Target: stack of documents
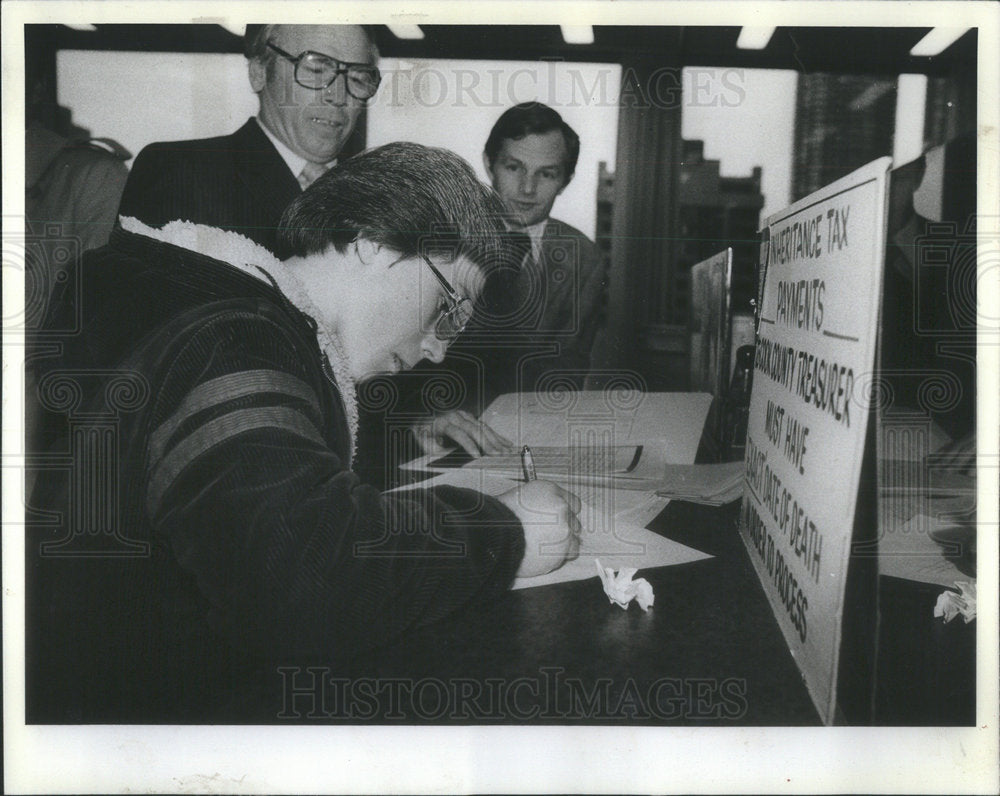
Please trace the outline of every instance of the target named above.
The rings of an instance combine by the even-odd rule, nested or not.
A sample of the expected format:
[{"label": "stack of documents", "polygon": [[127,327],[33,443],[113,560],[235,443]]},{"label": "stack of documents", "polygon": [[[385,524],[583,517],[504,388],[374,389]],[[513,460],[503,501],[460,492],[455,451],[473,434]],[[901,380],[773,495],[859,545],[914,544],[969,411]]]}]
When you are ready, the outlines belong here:
[{"label": "stack of documents", "polygon": [[[615,570],[625,569],[642,570],[664,566],[679,565],[710,558],[712,556],[643,528],[668,502],[664,499],[633,491],[616,493],[613,501],[608,500],[609,489],[593,487],[580,491],[581,505],[579,517],[582,526],[580,548],[577,557],[544,575],[516,578],[511,588],[516,590],[597,577],[595,559]],[[516,482],[483,470],[459,468],[447,471],[430,480],[408,485],[393,491],[402,491],[446,484],[475,490],[495,497],[516,486]]]},{"label": "stack of documents", "polygon": [[529,445],[537,477],[563,483],[581,499],[581,542],[578,557],[542,576],[515,579],[515,589],[597,577],[595,559],[607,568],[640,570],[697,561],[711,556],[644,528],[670,501],[654,492],[665,485],[663,468],[693,463],[712,397],[705,393],[646,393],[623,390],[539,393],[510,393],[498,397],[483,414],[482,419],[513,443],[514,454],[474,457],[459,451],[429,453],[401,466],[408,470],[437,473],[435,477],[403,488],[423,488],[447,484],[497,496],[523,484],[526,477],[520,452],[522,446]]},{"label": "stack of documents", "polygon": [[641,393],[584,391],[564,394],[509,393],[498,397],[481,416],[495,431],[512,442],[516,453],[506,456],[473,457],[460,452],[429,454],[402,465],[403,469],[436,472],[467,468],[519,479],[523,477],[519,451],[525,444],[530,447],[538,477],[567,483],[604,485],[617,490],[653,492],[663,484],[663,466],[693,463],[712,397],[703,393]]},{"label": "stack of documents", "polygon": [[714,506],[722,505],[740,498],[743,492],[744,470],[744,461],[721,464],[691,465],[666,465],[663,480],[656,490],[656,494],[663,497]]}]

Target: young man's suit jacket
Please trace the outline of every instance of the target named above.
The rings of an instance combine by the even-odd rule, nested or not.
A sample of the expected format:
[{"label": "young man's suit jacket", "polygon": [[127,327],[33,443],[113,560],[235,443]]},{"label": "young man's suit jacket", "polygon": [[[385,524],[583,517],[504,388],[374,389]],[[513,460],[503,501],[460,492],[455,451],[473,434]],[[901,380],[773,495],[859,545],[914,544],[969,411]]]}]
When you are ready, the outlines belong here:
[{"label": "young man's suit jacket", "polygon": [[591,365],[591,350],[604,317],[607,276],[601,252],[582,232],[561,221],[550,219],[544,232],[537,262],[522,264],[523,251],[518,251],[514,242],[504,267],[491,272],[477,304],[477,315],[456,342],[451,345],[443,364],[422,363],[408,376],[401,405],[408,414],[462,407],[477,415],[498,395],[511,392],[581,389]]},{"label": "young man's suit jacket", "polygon": [[601,251],[579,230],[556,219],[549,219],[542,240],[538,259],[526,262],[505,278],[502,272],[490,278],[480,300],[479,315],[451,352],[453,361],[463,356],[477,363],[475,380],[481,384],[481,399],[486,403],[504,392],[542,390],[570,386],[581,388],[591,364],[591,350],[604,315],[606,275]]},{"label": "young man's suit jacket", "polygon": [[581,381],[590,366],[591,352],[598,329],[603,321],[606,286],[606,275],[601,252],[593,242],[581,232],[565,222],[550,218],[542,238],[540,261],[543,265],[545,277],[544,309],[535,328],[536,336],[542,340],[556,338],[560,343],[560,353],[548,366],[561,369],[575,380]]}]

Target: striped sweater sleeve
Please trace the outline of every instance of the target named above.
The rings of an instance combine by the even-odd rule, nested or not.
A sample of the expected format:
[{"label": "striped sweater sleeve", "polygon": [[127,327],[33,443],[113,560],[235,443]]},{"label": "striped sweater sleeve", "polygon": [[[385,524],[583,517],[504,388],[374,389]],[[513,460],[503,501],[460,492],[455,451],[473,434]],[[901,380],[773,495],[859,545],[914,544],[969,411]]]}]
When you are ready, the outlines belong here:
[{"label": "striped sweater sleeve", "polygon": [[275,318],[237,312],[205,322],[176,345],[157,385],[157,400],[148,423],[145,444],[145,504],[154,528],[181,567],[189,573],[208,606],[209,621],[237,644],[283,653],[323,654],[377,645],[410,628],[438,619],[472,600],[509,587],[524,551],[523,533],[514,515],[497,501],[474,492],[445,487],[386,496],[360,482],[344,460],[347,433],[338,398],[318,368],[318,352],[303,351],[301,339]]}]

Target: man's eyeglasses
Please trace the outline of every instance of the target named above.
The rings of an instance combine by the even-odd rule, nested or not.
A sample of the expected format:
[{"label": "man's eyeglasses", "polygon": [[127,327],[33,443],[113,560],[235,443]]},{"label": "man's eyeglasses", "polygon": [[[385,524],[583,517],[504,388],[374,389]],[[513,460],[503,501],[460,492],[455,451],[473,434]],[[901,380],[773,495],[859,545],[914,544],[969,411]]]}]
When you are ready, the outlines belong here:
[{"label": "man's eyeglasses", "polygon": [[311,51],[306,51],[295,57],[268,41],[267,46],[290,62],[295,66],[294,79],[300,86],[312,90],[321,90],[331,86],[339,75],[344,75],[347,91],[355,99],[366,100],[374,96],[380,84],[381,76],[377,68],[367,64],[341,62],[328,56]]},{"label": "man's eyeglasses", "polygon": [[441,310],[434,324],[435,335],[437,339],[446,342],[451,342],[462,332],[473,316],[473,303],[467,298],[461,297],[449,282],[434,265],[427,256],[421,253],[421,257],[428,266],[445,292],[448,302],[448,307]]}]

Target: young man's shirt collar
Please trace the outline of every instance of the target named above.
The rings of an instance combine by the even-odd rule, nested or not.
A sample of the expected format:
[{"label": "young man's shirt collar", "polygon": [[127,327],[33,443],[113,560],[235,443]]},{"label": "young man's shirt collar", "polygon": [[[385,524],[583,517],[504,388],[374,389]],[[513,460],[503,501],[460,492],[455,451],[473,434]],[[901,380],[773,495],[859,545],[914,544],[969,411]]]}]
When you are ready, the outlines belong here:
[{"label": "young man's shirt collar", "polygon": [[519,227],[515,230],[528,234],[531,245],[531,252],[532,258],[535,262],[539,261],[541,255],[542,241],[549,219],[547,218],[533,225],[525,227]]}]

